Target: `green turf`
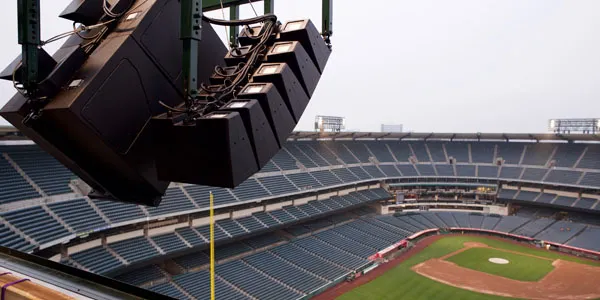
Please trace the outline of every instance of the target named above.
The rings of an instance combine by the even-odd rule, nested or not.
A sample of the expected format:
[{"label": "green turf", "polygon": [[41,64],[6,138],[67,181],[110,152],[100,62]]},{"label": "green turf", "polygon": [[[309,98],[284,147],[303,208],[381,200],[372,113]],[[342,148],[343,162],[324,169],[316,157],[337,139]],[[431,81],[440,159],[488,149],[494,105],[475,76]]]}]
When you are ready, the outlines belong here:
[{"label": "green turf", "polygon": [[[553,268],[551,260],[532,257],[504,251],[490,248],[471,248],[445,259],[460,266],[479,271],[491,274],[521,281],[538,281],[548,274]],[[504,265],[492,263],[487,260],[490,258],[501,258],[506,259],[510,262]]]},{"label": "green turf", "polygon": [[565,256],[558,253],[540,249],[534,249],[497,240],[480,237],[450,236],[439,240],[379,277],[337,298],[342,300],[365,299],[413,299],[418,300],[441,299],[462,299],[466,300],[481,299],[508,299],[503,297],[477,293],[449,286],[424,277],[410,270],[412,266],[432,258],[438,258],[463,248],[463,243],[471,241],[484,243],[494,248],[506,249],[538,256],[572,261],[600,266],[600,263],[584,260],[569,256]]}]

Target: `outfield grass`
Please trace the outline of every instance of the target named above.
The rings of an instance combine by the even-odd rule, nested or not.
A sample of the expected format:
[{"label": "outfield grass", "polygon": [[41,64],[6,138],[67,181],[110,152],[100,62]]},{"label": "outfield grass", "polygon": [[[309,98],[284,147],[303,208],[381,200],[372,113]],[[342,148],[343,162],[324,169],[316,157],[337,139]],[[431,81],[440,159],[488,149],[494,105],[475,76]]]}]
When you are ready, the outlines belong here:
[{"label": "outfield grass", "polygon": [[491,247],[515,251],[553,259],[560,259],[599,266],[600,263],[569,256],[562,255],[558,253],[540,249],[534,249],[483,237],[450,236],[439,240],[377,278],[337,298],[342,300],[377,299],[413,299],[418,300],[441,299],[460,299],[464,300],[485,299],[508,299],[502,297],[478,293],[442,284],[413,272],[410,268],[431,258],[438,258],[463,248],[463,243],[471,241],[485,243]]},{"label": "outfield grass", "polygon": [[[547,275],[554,268],[551,260],[543,259],[490,248],[471,248],[445,259],[448,261],[455,263],[460,266],[479,271],[485,272],[491,274],[521,281],[538,281]],[[510,262],[507,264],[497,264],[489,262],[488,259],[493,257],[506,259]]]}]

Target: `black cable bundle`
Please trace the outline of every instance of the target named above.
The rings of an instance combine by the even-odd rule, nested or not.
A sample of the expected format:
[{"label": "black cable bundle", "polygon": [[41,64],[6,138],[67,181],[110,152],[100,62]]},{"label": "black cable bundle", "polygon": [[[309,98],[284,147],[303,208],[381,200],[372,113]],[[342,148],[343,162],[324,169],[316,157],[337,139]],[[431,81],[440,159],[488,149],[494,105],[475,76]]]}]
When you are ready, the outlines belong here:
[{"label": "black cable bundle", "polygon": [[234,20],[230,21],[213,19],[203,15],[202,19],[212,24],[224,26],[242,26],[264,22],[261,31],[256,37],[259,42],[250,47],[247,52],[243,54],[238,50],[234,48],[230,54],[234,57],[247,57],[246,61],[239,64],[235,72],[231,73],[227,73],[223,72],[223,67],[219,66],[215,66],[215,74],[225,79],[223,84],[208,86],[201,82],[200,89],[211,96],[200,96],[192,100],[192,104],[187,112],[189,120],[202,116],[212,111],[217,109],[235,97],[239,91],[248,81],[250,76],[256,67],[260,57],[265,55],[267,48],[266,44],[278,28],[276,15],[269,14],[258,17],[241,20]]}]

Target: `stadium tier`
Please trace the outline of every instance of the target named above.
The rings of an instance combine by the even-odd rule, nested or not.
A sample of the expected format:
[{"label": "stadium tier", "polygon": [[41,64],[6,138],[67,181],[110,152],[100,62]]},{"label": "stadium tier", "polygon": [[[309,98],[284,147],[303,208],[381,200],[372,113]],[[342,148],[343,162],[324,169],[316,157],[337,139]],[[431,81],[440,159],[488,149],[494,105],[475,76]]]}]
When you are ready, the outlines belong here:
[{"label": "stadium tier", "polygon": [[[545,219],[531,219],[519,217],[460,212],[412,212],[380,216],[352,214],[355,218],[336,225],[329,220],[325,226],[296,238],[285,238],[276,234],[271,234],[230,244],[217,261],[216,274],[216,293],[224,298],[289,299],[307,298],[341,281],[349,274],[373,263],[369,258],[377,252],[418,232],[428,229],[472,228],[490,230],[533,237],[541,240],[593,250],[600,249],[600,232],[597,228],[578,223]],[[173,259],[180,267],[180,272],[169,279],[164,277],[164,270],[152,265],[118,276],[122,280],[167,294],[172,292],[171,287],[197,299],[205,299],[208,291],[198,286],[208,286],[209,275],[207,271],[208,257],[206,253],[200,252]],[[262,240],[258,247],[254,246],[257,240]],[[469,225],[456,226],[460,223]]]},{"label": "stadium tier", "polygon": [[[7,186],[0,193],[0,244],[26,252],[35,252],[53,247],[55,252],[65,243],[59,261],[74,267],[109,276],[179,298],[204,297],[207,290],[197,288],[193,283],[207,281],[209,228],[206,218],[211,192],[219,215],[215,225],[215,238],[217,245],[217,295],[230,298],[293,299],[310,296],[370,263],[369,256],[415,233],[426,229],[459,227],[500,231],[582,248],[598,250],[600,246],[588,240],[599,231],[593,226],[544,218],[539,209],[527,216],[526,208],[516,216],[485,215],[480,213],[436,212],[407,213],[400,215],[381,215],[369,205],[393,197],[382,187],[387,182],[478,182],[497,183],[499,203],[509,202],[598,213],[598,198],[590,195],[600,188],[599,144],[584,144],[495,142],[375,141],[320,141],[291,141],[259,172],[234,189],[174,183],[167,191],[159,207],[146,207],[92,199],[81,195],[81,182],[57,162],[34,145],[0,146],[0,186]],[[146,227],[143,233],[140,226],[148,221],[160,223],[159,228]],[[257,279],[249,281],[239,275],[241,269]],[[118,230],[138,226],[128,234]],[[171,221],[178,223],[162,230]],[[557,192],[564,189],[572,189],[569,193]],[[576,194],[577,189],[589,194]],[[594,221],[580,219],[588,224]]]}]

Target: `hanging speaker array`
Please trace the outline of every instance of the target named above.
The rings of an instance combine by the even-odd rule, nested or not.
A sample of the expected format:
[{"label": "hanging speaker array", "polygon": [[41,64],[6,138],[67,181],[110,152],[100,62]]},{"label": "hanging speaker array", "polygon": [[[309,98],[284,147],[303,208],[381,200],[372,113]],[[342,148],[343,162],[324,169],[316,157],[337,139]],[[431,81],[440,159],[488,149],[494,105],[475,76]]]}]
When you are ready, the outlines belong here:
[{"label": "hanging speaker array", "polygon": [[[277,24],[276,30],[261,39],[265,25],[245,28],[240,34],[241,47],[232,49],[224,57],[225,65],[210,76],[211,86],[207,86],[202,100],[194,104],[203,109],[208,108],[209,114],[193,116],[193,112],[168,112],[153,118],[151,123],[155,140],[166,141],[157,146],[157,169],[160,180],[166,180],[234,188],[264,166],[282,147],[300,119],[316,87],[331,51],[310,19]],[[227,92],[227,82],[234,82],[241,71],[247,71],[247,79],[224,98],[218,99],[219,93]],[[256,60],[253,50],[260,52]],[[251,62],[249,70],[245,70]]]},{"label": "hanging speaker array", "polygon": [[[301,117],[315,89],[331,51],[313,24],[308,20],[280,23],[271,15],[260,25],[245,26],[240,34],[240,46],[228,51],[213,29],[208,18],[204,18],[198,52],[198,81],[203,83],[197,95],[183,95],[182,64],[183,47],[180,38],[180,2],[176,0],[128,0],[112,1],[111,14],[107,14],[100,2],[75,0],[62,12],[61,17],[91,28],[70,36],[53,56],[39,49],[39,84],[35,102],[22,92],[16,93],[0,111],[0,115],[68,168],[91,187],[90,197],[157,206],[171,181],[234,188],[264,166],[281,148]],[[20,79],[21,58],[17,57],[0,75],[0,79],[12,80],[18,87]]]}]

